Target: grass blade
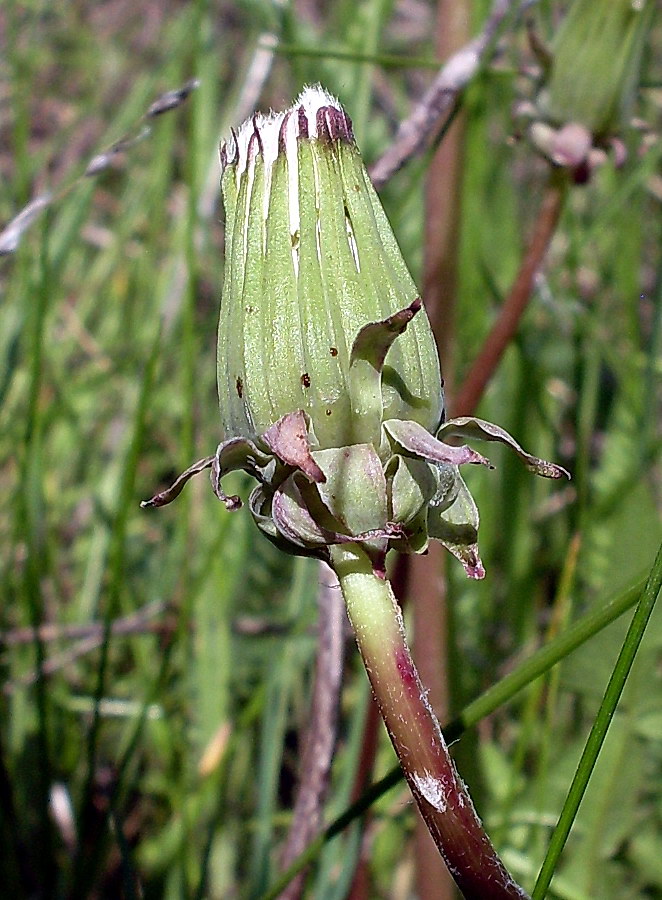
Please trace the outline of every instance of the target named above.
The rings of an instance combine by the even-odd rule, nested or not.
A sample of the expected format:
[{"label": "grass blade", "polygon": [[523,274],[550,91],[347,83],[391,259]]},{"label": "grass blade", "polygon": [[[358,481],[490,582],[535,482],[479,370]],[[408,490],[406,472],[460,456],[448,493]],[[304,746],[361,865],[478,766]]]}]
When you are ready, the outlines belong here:
[{"label": "grass blade", "polygon": [[532,900],[542,900],[545,896],[578,810],[609,727],[627,680],[662,586],[662,545],[658,553],[645,588],[635,612],[594,722],[556,827],[552,835],[547,853],[532,895]]}]

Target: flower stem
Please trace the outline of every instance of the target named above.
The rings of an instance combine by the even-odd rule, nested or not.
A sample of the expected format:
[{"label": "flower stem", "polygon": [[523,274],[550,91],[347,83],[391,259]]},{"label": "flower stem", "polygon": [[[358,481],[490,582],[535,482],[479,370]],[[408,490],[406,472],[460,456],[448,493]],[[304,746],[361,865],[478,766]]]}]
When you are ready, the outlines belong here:
[{"label": "flower stem", "polygon": [[529,244],[516,278],[500,310],[499,314],[478,355],[474,361],[455,400],[453,415],[469,415],[474,412],[484,392],[506,349],[517,333],[518,326],[534,290],[536,276],[543,264],[549,245],[556,230],[564,206],[568,185],[567,172],[555,166],[550,169],[547,185]]},{"label": "flower stem", "polygon": [[458,886],[467,900],[499,900],[507,898],[527,898],[526,894],[513,880],[498,857],[475,811],[470,797],[454,766],[437,720],[430,706],[407,645],[401,613],[389,582],[374,574],[370,560],[364,551],[355,544],[331,549],[332,563],[338,576],[358,645],[381,713],[411,790],[433,838]]}]

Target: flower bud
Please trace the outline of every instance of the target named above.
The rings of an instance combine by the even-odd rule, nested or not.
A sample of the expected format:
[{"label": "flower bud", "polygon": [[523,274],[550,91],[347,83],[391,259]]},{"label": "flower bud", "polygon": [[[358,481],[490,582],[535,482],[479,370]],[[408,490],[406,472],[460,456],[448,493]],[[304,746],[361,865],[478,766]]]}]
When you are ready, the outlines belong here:
[{"label": "flower bud", "polygon": [[386,319],[416,301],[417,292],[354,142],[351,121],[338,102],[319,88],[307,88],[287,112],[250,118],[221,148],[222,184],[226,215],[226,265],[218,338],[218,383],[222,426],[226,436],[259,436],[284,415],[300,408],[308,415],[312,443],[320,449],[349,445],[367,438],[378,444],[382,417],[412,419],[432,431],[441,423],[443,400],[437,351],[427,318],[423,310],[390,351],[376,398],[370,395],[371,383],[350,375],[352,344],[364,325]]},{"label": "flower bud", "polygon": [[597,138],[604,138],[626,125],[638,83],[643,49],[655,10],[655,0],[575,0],[565,18],[554,41],[550,75],[541,105],[550,121],[560,127],[570,122],[581,125]]},{"label": "flower bud", "polygon": [[232,510],[242,505],[238,497],[224,495],[221,484],[226,473],[242,468],[259,481],[249,498],[249,509],[259,529],[283,551],[331,560],[330,548],[358,544],[382,574],[388,549],[424,553],[430,538],[438,540],[460,560],[470,578],[484,575],[477,547],[478,510],[459,472],[460,465],[490,463],[470,447],[446,443],[446,436],[505,442],[534,473],[556,479],[567,472],[528,454],[504,430],[472,417],[445,421],[438,356],[428,320],[353,139],[350,120],[338,102],[319,88],[307,89],[287,113],[249,119],[221,148],[222,183],[226,209],[226,267],[218,336],[218,381],[223,440],[216,453],[189,467],[170,487],[142,505],[163,506],[175,498],[190,478],[210,467],[213,492]]}]

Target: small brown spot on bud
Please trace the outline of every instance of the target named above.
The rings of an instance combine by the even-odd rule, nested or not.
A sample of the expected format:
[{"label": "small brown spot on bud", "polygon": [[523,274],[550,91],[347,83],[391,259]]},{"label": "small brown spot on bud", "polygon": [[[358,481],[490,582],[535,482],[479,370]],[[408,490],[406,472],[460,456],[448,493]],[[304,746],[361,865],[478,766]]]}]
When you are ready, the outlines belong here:
[{"label": "small brown spot on bud", "polygon": [[310,377],[308,373],[303,373],[301,376],[301,381],[302,385],[306,388],[310,387],[311,381]]},{"label": "small brown spot on bud", "polygon": [[330,347],[330,352],[332,357],[337,357],[338,353],[338,349],[335,347]]},{"label": "small brown spot on bud", "polygon": [[243,382],[241,378],[242,377],[237,377],[236,382],[236,387],[237,393],[240,399],[243,397]]},{"label": "small brown spot on bud", "polygon": [[331,416],[332,414],[332,410],[330,409],[326,409],[326,411],[325,411],[327,416]]}]

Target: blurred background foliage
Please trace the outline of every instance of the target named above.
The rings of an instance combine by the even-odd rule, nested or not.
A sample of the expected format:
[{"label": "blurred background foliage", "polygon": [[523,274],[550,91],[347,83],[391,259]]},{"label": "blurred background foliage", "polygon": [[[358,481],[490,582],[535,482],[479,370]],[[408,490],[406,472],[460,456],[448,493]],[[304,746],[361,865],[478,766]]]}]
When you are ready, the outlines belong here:
[{"label": "blurred background foliage", "polygon": [[[26,232],[16,252],[0,260],[0,626],[2,685],[0,704],[0,882],[13,897],[260,897],[273,881],[290,819],[316,649],[318,570],[314,562],[285,558],[259,536],[246,513],[227,514],[202,480],[191,483],[175,506],[158,513],[141,511],[138,503],[219,442],[214,341],[223,264],[223,213],[219,203],[217,141],[255,109],[282,108],[306,83],[320,81],[348,107],[366,162],[375,161],[434,74],[435,3],[418,0],[262,0],[9,2],[0,8],[0,223],[7,223],[34,197],[49,189],[59,197]],[[509,428],[525,446],[573,471],[569,487],[538,483],[504,453],[492,453],[498,471],[468,473],[481,513],[485,582],[466,582],[459,566],[449,565],[451,712],[457,712],[547,638],[637,580],[650,566],[660,535],[660,377],[662,373],[660,124],[662,35],[658,24],[651,34],[635,114],[653,130],[630,132],[626,165],[605,163],[584,186],[573,187],[529,308],[482,402],[478,413]],[[464,148],[459,172],[458,269],[450,381],[461,384],[517,271],[544,186],[547,165],[522,138],[512,107],[532,95],[533,58],[522,23],[510,21],[494,61],[474,79],[463,100]],[[468,734],[458,746],[459,761],[487,827],[516,877],[531,888],[626,628],[618,621]],[[662,617],[652,622],[549,895],[569,900],[662,897]],[[402,784],[379,799],[367,820],[327,844],[310,872],[306,895],[330,900],[347,896],[361,858],[365,897],[416,897],[412,799]],[[340,721],[325,820],[343,812],[353,796],[371,696],[348,634]],[[380,193],[415,279],[422,284],[427,156],[409,163]],[[143,116],[153,99],[193,78],[201,83],[182,106],[150,121]],[[127,136],[139,137],[147,123],[151,129],[95,177],[82,177],[90,158]],[[543,0],[534,9],[539,35],[549,41],[568,4]],[[395,763],[386,735],[380,732],[375,774],[382,775]],[[489,4],[458,2],[478,30]]]}]

